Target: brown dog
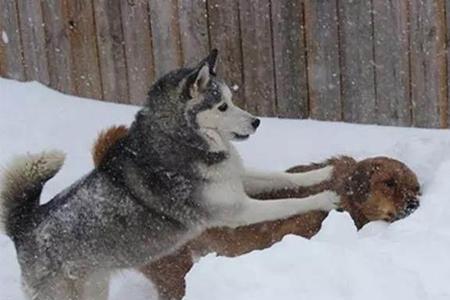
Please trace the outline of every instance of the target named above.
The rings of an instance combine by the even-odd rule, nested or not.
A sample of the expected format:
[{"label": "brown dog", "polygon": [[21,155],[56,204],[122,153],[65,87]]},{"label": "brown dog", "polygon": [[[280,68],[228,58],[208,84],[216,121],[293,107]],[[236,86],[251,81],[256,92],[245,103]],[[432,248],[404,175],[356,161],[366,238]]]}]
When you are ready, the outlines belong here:
[{"label": "brown dog", "polygon": [[[332,180],[307,188],[289,189],[251,196],[259,199],[303,197],[328,189],[337,191],[341,196],[341,207],[350,214],[358,228],[371,221],[378,220],[384,220],[390,222],[406,217],[419,206],[418,197],[420,190],[420,186],[415,175],[409,168],[399,161],[384,157],[371,158],[358,162],[349,157],[333,158],[323,163],[304,166],[298,166],[291,168],[286,172],[305,172],[332,164],[335,168]],[[210,229],[171,255],[160,259],[140,269],[156,286],[161,299],[182,299],[185,293],[185,276],[193,264],[193,257],[199,257],[212,252],[225,256],[237,256],[258,249],[268,248],[288,234],[294,234],[309,238],[316,234],[320,230],[321,224],[328,214],[324,212],[312,212],[286,219],[246,226],[233,229],[227,228]],[[123,126],[109,128],[101,133],[93,148],[93,157],[95,165],[99,164],[111,145],[127,133],[127,128]]]}]

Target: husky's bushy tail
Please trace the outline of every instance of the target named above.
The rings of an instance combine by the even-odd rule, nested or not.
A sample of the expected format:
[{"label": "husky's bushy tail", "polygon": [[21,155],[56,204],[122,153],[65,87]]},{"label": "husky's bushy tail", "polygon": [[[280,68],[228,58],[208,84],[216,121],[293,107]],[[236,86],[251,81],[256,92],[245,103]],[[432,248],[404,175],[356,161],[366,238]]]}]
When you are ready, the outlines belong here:
[{"label": "husky's bushy tail", "polygon": [[30,154],[18,156],[3,170],[2,179],[0,182],[0,229],[10,237],[14,238],[21,234],[30,225],[32,212],[39,206],[39,201],[43,186],[50,179],[59,171],[63,164],[66,155],[60,151],[54,150],[35,154]]}]

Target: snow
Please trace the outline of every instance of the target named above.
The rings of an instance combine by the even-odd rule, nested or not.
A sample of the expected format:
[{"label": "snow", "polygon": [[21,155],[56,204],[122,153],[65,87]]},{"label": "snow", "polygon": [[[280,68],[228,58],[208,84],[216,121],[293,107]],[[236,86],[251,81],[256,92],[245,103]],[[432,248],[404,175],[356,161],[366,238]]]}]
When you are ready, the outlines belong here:
[{"label": "snow", "polygon": [[4,31],[2,31],[2,40],[4,44],[8,44],[9,42],[8,36],[6,32]]},{"label": "snow", "polygon": [[[450,208],[448,179],[450,174],[450,132],[446,130],[411,129],[312,121],[264,119],[257,133],[247,142],[236,144],[247,165],[263,169],[280,170],[296,164],[322,160],[334,155],[343,154],[351,155],[359,159],[377,155],[387,155],[404,161],[417,173],[423,185],[422,205],[412,216],[392,224],[378,222],[368,224],[358,233],[346,213],[333,213],[327,218],[321,231],[311,240],[289,235],[269,249],[234,258],[216,257],[213,253],[199,261],[187,277],[187,300],[216,299],[366,299],[412,299],[431,300],[450,299],[450,287],[447,282],[450,276]],[[0,78],[0,166],[4,166],[15,154],[40,151],[51,148],[61,149],[67,153],[67,161],[61,172],[46,185],[42,199],[48,199],[91,168],[90,148],[99,130],[114,124],[129,124],[138,108],[68,96],[51,90],[37,83],[20,83]],[[20,288],[20,274],[12,242],[5,236],[0,234],[0,300],[24,300]],[[131,270],[118,273],[111,282],[111,299],[147,299],[156,297],[151,285],[140,273]]]}]

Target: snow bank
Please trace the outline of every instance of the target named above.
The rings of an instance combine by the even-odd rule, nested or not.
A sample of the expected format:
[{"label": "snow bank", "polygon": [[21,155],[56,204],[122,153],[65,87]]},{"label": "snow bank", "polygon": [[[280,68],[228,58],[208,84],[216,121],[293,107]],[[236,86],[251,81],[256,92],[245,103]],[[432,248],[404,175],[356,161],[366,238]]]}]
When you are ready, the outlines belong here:
[{"label": "snow bank", "polygon": [[[450,273],[450,186],[447,181],[450,176],[450,132],[446,130],[428,130],[356,125],[328,122],[264,119],[258,133],[247,142],[237,144],[246,164],[253,167],[275,170],[284,169],[294,164],[323,160],[333,155],[346,154],[361,158],[378,155],[388,155],[403,161],[418,173],[423,186],[422,206],[409,218],[390,225],[381,222],[369,224],[360,231],[356,231],[348,215],[343,213],[333,213],[326,220],[322,231],[310,241],[290,235],[269,249],[234,258],[217,257],[210,255],[202,259],[188,275],[187,300],[216,299],[354,299],[450,299],[450,287],[447,283]],[[43,199],[48,199],[91,168],[90,148],[99,130],[114,124],[130,124],[137,107],[112,104],[67,96],[49,89],[37,83],[21,83],[0,79],[0,166],[4,165],[14,154],[39,151],[50,148],[62,149],[67,153],[67,162],[60,174],[50,181],[44,190]],[[16,260],[14,247],[7,237],[0,235],[0,300],[23,300],[20,290],[20,273]],[[151,299],[152,287],[142,276],[132,270],[117,274],[111,285],[111,299]]]}]

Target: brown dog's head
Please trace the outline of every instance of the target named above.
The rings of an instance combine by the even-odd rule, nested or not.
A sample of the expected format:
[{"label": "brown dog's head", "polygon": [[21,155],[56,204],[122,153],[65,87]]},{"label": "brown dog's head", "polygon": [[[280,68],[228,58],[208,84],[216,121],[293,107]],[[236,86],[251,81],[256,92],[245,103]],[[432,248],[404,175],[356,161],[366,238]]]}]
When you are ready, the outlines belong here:
[{"label": "brown dog's head", "polygon": [[342,195],[342,205],[344,209],[350,211],[356,222],[359,227],[370,221],[379,220],[383,220],[391,222],[401,219],[409,215],[417,209],[419,205],[420,185],[414,172],[401,162],[387,157],[377,157],[364,160],[357,163],[350,177],[343,180],[337,192]]}]

